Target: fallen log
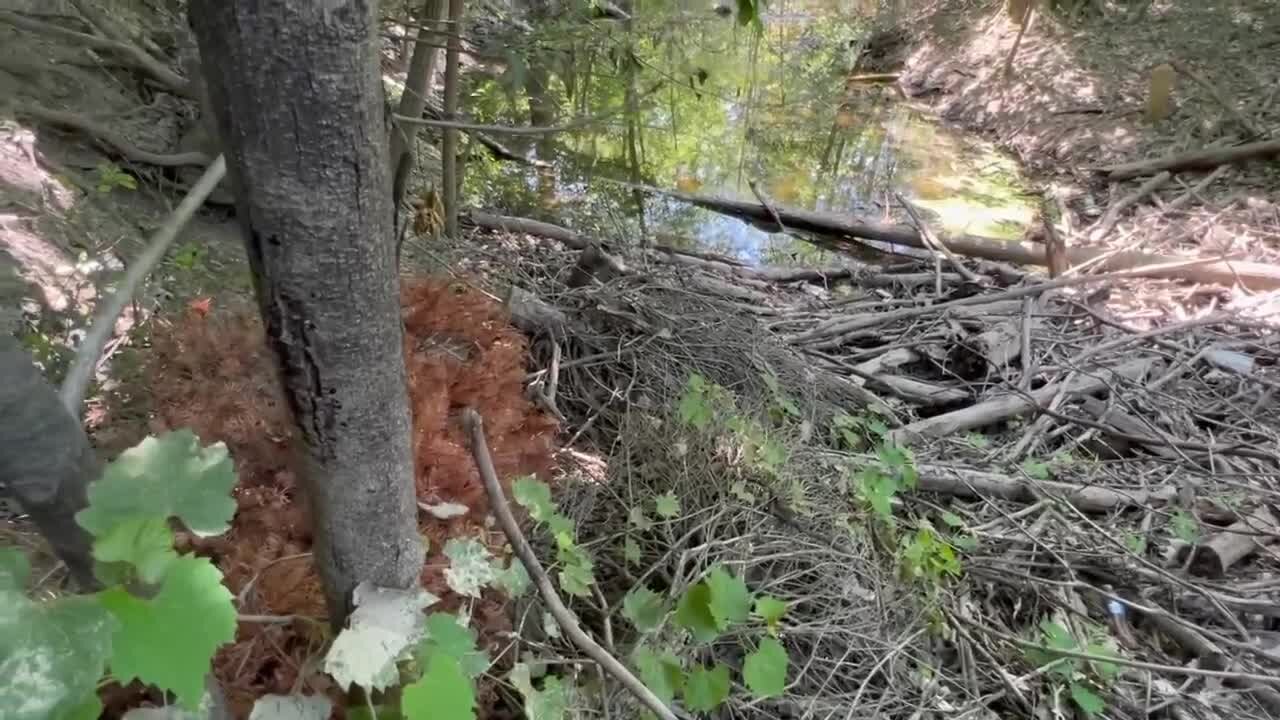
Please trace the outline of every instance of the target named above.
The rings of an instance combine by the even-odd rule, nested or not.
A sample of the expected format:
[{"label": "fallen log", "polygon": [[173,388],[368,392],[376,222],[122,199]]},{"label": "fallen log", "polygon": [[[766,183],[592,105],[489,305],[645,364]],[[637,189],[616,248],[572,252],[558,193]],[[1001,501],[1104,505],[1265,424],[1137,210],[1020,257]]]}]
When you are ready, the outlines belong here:
[{"label": "fallen log", "polygon": [[1096,168],[1095,172],[1106,175],[1109,180],[1120,180],[1167,171],[1200,170],[1211,170],[1223,165],[1238,163],[1280,154],[1280,139],[1276,139],[1231,147],[1206,149],[1167,156],[1150,160],[1138,161]]},{"label": "fallen log", "polygon": [[1106,389],[1118,379],[1138,380],[1146,376],[1159,362],[1156,358],[1140,358],[1112,368],[1099,368],[1087,373],[1081,372],[1068,384],[1056,382],[1027,393],[1011,393],[995,397],[962,409],[917,421],[892,431],[886,436],[889,441],[901,444],[911,439],[922,438],[936,438],[981,427],[1032,412],[1049,402],[1061,391],[1068,397],[1093,394]]},{"label": "fallen log", "polygon": [[1187,553],[1192,553],[1190,568],[1196,574],[1213,578],[1221,578],[1232,565],[1256,552],[1263,546],[1275,542],[1280,534],[1280,523],[1269,506],[1264,504],[1257,507],[1251,515],[1238,521],[1201,544],[1183,546],[1176,555],[1179,562],[1185,561]]},{"label": "fallen log", "polygon": [[[1101,271],[1130,270],[1152,265],[1141,276],[1227,285],[1240,284],[1255,290],[1280,289],[1280,266],[1230,259],[1183,265],[1176,264],[1189,259],[1131,251],[1116,253],[1099,262],[1095,260],[1108,254],[1108,249],[1097,247],[1067,247],[1064,254],[1069,267],[1093,261]],[[805,239],[846,253],[859,248],[843,239],[856,238],[921,249],[929,248],[916,230],[907,226],[856,220],[847,216],[788,207],[774,204],[773,208],[790,231],[814,234],[819,237]],[[1010,241],[964,234],[956,235],[937,234],[940,242],[957,254],[999,262],[1047,267],[1049,263],[1044,245],[1025,241]],[[762,227],[777,226],[769,210],[757,203],[622,183],[629,186],[660,194],[710,210],[742,219]],[[1280,141],[1273,141],[1275,152],[1280,152]]]}]

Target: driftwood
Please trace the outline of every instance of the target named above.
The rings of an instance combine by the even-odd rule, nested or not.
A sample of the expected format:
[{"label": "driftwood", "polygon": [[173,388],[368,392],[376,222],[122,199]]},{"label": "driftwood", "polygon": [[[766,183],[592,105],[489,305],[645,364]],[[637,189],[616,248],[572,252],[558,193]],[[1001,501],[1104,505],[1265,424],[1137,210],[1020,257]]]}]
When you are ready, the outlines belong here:
[{"label": "driftwood", "polygon": [[[1097,266],[1102,271],[1130,270],[1150,266],[1141,276],[1230,285],[1238,283],[1255,290],[1280,289],[1280,266],[1230,259],[1183,265],[1177,264],[1186,259],[1131,251],[1112,254]],[[816,234],[815,243],[846,251],[856,248],[841,239],[854,238],[927,250],[927,244],[914,229],[906,226],[855,220],[846,216],[774,205],[774,209],[790,231]],[[1037,243],[1008,241],[964,234],[960,235],[939,235],[938,240],[953,252],[965,256],[1022,265],[1048,266],[1045,247]],[[768,209],[756,203],[635,185],[634,187],[657,193],[767,227],[775,224]],[[1108,253],[1105,248],[1067,247],[1064,253],[1068,264],[1073,266],[1092,261]],[[1280,153],[1280,140],[1255,145],[1273,145],[1269,152]],[[1256,146],[1242,146],[1213,153],[1237,151]],[[1154,167],[1155,172],[1168,168]]]},{"label": "driftwood", "polygon": [[1119,379],[1140,380],[1159,363],[1155,358],[1143,358],[1130,361],[1113,368],[1099,369],[1087,374],[1081,372],[1068,386],[1061,382],[1052,383],[1029,393],[1013,393],[992,398],[962,409],[918,421],[892,431],[889,435],[891,442],[902,443],[911,438],[935,438],[984,426],[1031,412],[1050,401],[1062,390],[1069,397],[1096,393],[1107,389],[1110,383]]},{"label": "driftwood", "polygon": [[1192,554],[1190,569],[1197,574],[1220,579],[1232,565],[1258,551],[1262,546],[1274,542],[1280,534],[1280,523],[1271,507],[1264,504],[1256,508],[1251,515],[1238,521],[1201,544],[1184,546],[1177,555],[1179,562],[1184,561],[1188,553]]},{"label": "driftwood", "polygon": [[1120,180],[1157,173],[1161,171],[1211,170],[1223,165],[1238,163],[1280,154],[1280,140],[1270,140],[1231,147],[1207,149],[1172,155],[1154,159],[1114,165],[1097,168],[1096,172],[1105,174],[1109,180]]}]

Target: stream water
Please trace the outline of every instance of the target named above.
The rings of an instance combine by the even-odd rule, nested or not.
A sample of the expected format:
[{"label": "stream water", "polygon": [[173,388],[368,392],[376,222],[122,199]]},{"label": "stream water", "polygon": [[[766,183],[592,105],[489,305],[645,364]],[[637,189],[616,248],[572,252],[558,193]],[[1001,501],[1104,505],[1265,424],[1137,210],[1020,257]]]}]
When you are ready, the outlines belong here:
[{"label": "stream water", "polygon": [[646,0],[628,20],[549,18],[519,43],[497,46],[467,76],[467,108],[476,121],[493,124],[573,127],[564,133],[500,137],[510,150],[541,163],[539,167],[499,161],[482,152],[472,153],[466,165],[463,191],[465,203],[543,219],[617,239],[647,237],[675,245],[721,252],[751,263],[790,264],[820,261],[824,252],[803,242],[656,195],[639,192],[610,180],[753,200],[752,184],[774,203],[879,220],[904,218],[894,194],[901,193],[937,229],[997,237],[1018,237],[1033,215],[1014,162],[982,141],[950,130],[910,106],[893,86],[855,79],[865,72],[853,60],[868,32],[868,21],[853,8],[833,0],[781,0],[770,4],[761,35],[706,6]]}]

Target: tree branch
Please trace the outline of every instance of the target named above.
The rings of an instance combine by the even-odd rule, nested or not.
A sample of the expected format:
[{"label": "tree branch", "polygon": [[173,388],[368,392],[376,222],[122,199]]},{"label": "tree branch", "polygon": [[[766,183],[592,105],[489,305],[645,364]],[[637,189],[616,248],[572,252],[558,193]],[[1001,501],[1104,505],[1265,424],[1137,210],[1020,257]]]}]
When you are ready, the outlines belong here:
[{"label": "tree branch", "polygon": [[560,600],[552,583],[520,529],[503,494],[485,439],[482,418],[473,408],[463,410],[463,423],[470,437],[473,455],[497,520],[513,549],[535,583],[543,600],[560,627],[576,646],[617,680],[645,706],[663,720],[677,720],[677,715],[623,665],[583,631],[569,610]]},{"label": "tree branch", "polygon": [[171,154],[164,154],[143,150],[134,145],[122,135],[75,113],[53,110],[28,102],[18,109],[18,113],[28,115],[40,121],[81,131],[89,136],[96,142],[128,160],[160,167],[207,166],[214,160],[203,152],[191,152]]}]

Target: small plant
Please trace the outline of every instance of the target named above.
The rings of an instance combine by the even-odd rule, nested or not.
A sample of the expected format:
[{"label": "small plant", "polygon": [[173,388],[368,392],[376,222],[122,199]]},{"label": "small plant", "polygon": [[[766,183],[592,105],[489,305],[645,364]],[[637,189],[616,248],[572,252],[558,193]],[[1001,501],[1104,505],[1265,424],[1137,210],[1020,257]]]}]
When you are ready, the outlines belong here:
[{"label": "small plant", "polygon": [[873,515],[887,526],[892,527],[895,523],[892,507],[894,497],[902,490],[917,487],[918,477],[915,467],[914,455],[909,448],[884,444],[877,449],[876,460],[863,463],[853,472],[850,478],[854,492],[865,505],[872,511]]},{"label": "small plant", "polygon": [[1119,657],[1103,629],[1094,627],[1089,633],[1091,638],[1082,648],[1065,626],[1046,617],[1039,625],[1039,648],[1030,648],[1025,651],[1026,661],[1038,668],[1046,668],[1046,676],[1053,682],[1067,690],[1072,701],[1081,712],[1091,717],[1099,715],[1105,710],[1106,704],[1100,693],[1105,693],[1114,683],[1119,673],[1118,664],[1104,660],[1086,660],[1062,655],[1057,651],[1078,652],[1099,657]]},{"label": "small plant", "polygon": [[134,177],[121,169],[117,164],[105,162],[97,165],[97,192],[105,194],[109,193],[118,188],[132,191],[137,189],[137,183]]},{"label": "small plant", "polygon": [[521,477],[514,481],[512,487],[515,501],[528,510],[533,520],[549,529],[557,546],[557,560],[560,565],[558,576],[561,589],[568,594],[580,597],[590,596],[590,588],[595,582],[593,574],[594,564],[589,555],[576,544],[575,527],[573,521],[559,513],[552,500],[550,489],[546,484],[532,477]]},{"label": "small plant", "polygon": [[[740,414],[733,394],[723,387],[708,381],[698,373],[691,373],[678,404],[678,415],[681,422],[700,432],[727,433],[741,453],[743,459],[749,466],[776,477],[789,459],[787,449],[758,421]],[[775,377],[765,374],[765,382],[774,394],[773,409],[781,417],[799,418],[799,408],[782,394]]]},{"label": "small plant", "polygon": [[837,447],[856,452],[861,451],[879,444],[883,441],[889,430],[887,423],[880,417],[874,413],[856,416],[843,413],[833,418],[831,431],[834,443]]}]

